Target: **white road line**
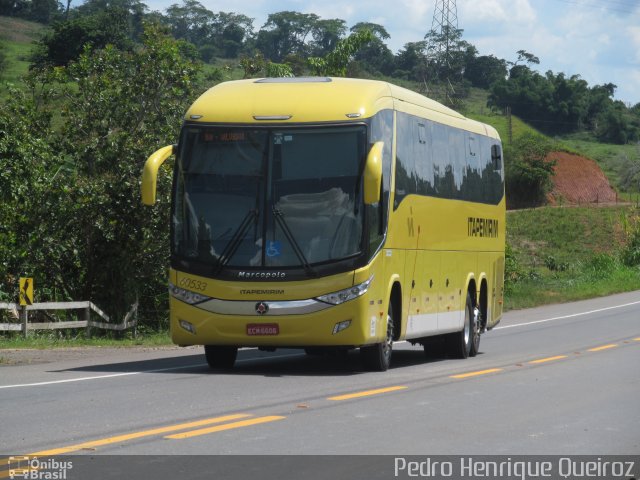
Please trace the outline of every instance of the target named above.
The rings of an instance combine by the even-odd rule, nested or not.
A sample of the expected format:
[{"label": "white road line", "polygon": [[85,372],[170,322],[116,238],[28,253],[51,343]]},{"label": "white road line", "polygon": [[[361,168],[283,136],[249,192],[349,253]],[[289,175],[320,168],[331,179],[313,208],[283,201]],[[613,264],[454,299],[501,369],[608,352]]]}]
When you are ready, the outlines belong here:
[{"label": "white road line", "polygon": [[[43,386],[47,385],[60,384],[92,380],[96,380],[136,375],[148,373],[155,373],[207,366],[207,363],[200,363],[177,367],[171,367],[165,368],[131,372],[126,372],[103,375],[67,379],[33,383],[9,385],[0,386],[0,389],[5,389],[23,387]],[[261,357],[261,359],[274,359],[304,356],[300,354],[286,354],[288,355],[283,355],[267,357]],[[259,358],[238,359],[236,363],[243,363],[256,360]]]},{"label": "white road line", "polygon": [[46,385],[59,384],[92,380],[128,376],[137,375],[145,373],[154,373],[185,369],[190,368],[203,366],[207,365],[206,364],[196,364],[178,367],[172,367],[160,369],[156,369],[143,371],[127,372],[103,375],[68,379],[51,381],[23,384],[8,385],[0,386],[0,389],[4,389],[22,387],[41,386]]},{"label": "white road line", "polygon": [[[147,373],[154,373],[185,369],[190,368],[206,366],[206,363],[202,363],[183,366],[132,372],[127,372],[96,376],[41,382],[25,384],[5,385],[0,387],[0,389],[39,386],[94,380],[136,375]],[[630,306],[639,305],[640,301],[634,302],[573,314],[517,324],[500,326],[492,330],[498,330],[521,327],[531,325],[566,319],[622,308]],[[303,356],[299,354],[290,354],[286,355],[269,357],[262,357],[271,359]],[[237,363],[242,363],[255,360],[255,358],[238,360]],[[405,342],[395,342],[398,343],[407,343]]]},{"label": "white road line", "polygon": [[525,326],[543,323],[565,319],[581,316],[602,312],[610,310],[622,308],[630,306],[639,305],[640,301],[630,303],[608,307],[579,313],[545,319],[529,322],[511,325],[506,325],[497,327],[492,330],[497,330],[520,327]]}]

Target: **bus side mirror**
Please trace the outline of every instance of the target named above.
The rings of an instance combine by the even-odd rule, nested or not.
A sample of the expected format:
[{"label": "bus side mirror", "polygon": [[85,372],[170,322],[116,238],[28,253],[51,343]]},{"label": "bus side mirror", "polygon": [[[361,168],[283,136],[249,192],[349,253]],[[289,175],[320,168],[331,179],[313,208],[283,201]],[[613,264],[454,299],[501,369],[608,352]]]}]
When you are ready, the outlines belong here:
[{"label": "bus side mirror", "polygon": [[382,176],[382,155],[384,144],[384,142],[376,142],[371,148],[368,155],[364,171],[364,203],[367,205],[371,205],[380,202],[380,195]]},{"label": "bus side mirror", "polygon": [[158,150],[148,157],[145,163],[142,174],[142,183],[141,187],[142,193],[142,203],[149,206],[155,205],[156,200],[157,178],[158,171],[160,167],[166,160],[170,156],[175,152],[176,146],[174,145],[169,145]]}]

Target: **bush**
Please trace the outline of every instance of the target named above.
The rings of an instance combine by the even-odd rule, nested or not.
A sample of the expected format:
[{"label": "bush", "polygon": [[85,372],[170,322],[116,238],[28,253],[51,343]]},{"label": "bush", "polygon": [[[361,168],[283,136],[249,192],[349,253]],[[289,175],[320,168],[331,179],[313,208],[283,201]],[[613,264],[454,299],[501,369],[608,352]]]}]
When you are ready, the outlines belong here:
[{"label": "bush", "polygon": [[511,244],[507,241],[505,248],[505,265],[504,284],[505,292],[509,292],[513,290],[513,285],[521,280],[525,277],[525,273],[514,252]]},{"label": "bush", "polygon": [[[168,263],[168,211],[171,176],[167,172],[159,178],[159,203],[155,209],[147,209],[141,205],[139,187],[140,171],[147,156],[159,147],[175,141],[185,111],[196,95],[195,82],[201,65],[185,57],[180,43],[166,36],[156,26],[145,29],[144,44],[134,51],[125,51],[109,46],[103,50],[85,49],[78,59],[69,66],[34,73],[34,85],[47,84],[51,94],[35,99],[27,98],[25,93],[14,92],[0,111],[0,291],[10,295],[19,276],[26,273],[34,276],[40,301],[63,300],[92,300],[117,319],[121,318],[135,301],[139,301],[141,314],[157,324],[158,312],[167,312],[166,267]],[[57,126],[54,130],[43,107],[56,111]]]},{"label": "bush", "polygon": [[206,63],[211,63],[213,59],[214,61],[218,51],[215,45],[207,44],[202,46],[198,50],[201,60]]},{"label": "bush", "polygon": [[557,260],[555,256],[549,254],[544,261],[545,265],[550,271],[561,272],[568,270],[569,266],[569,262],[562,262]]},{"label": "bush", "polygon": [[7,57],[5,52],[5,48],[4,44],[0,41],[0,78],[1,78],[8,65]]},{"label": "bush", "polygon": [[133,50],[131,27],[129,23],[129,14],[124,8],[112,7],[96,14],[74,18],[67,21],[55,23],[52,29],[38,42],[38,47],[32,57],[32,67],[43,68],[48,65],[65,66],[77,59],[83,52],[86,45],[90,45],[94,49],[101,49],[111,45],[121,50]]},{"label": "bush", "polygon": [[516,138],[511,146],[506,144],[504,153],[506,177],[505,184],[508,206],[510,208],[520,208],[540,206],[546,203],[546,195],[551,185],[551,179],[555,162],[546,159],[547,155],[553,148],[551,143],[543,136],[533,133],[527,132]]},{"label": "bush", "polygon": [[620,258],[623,263],[628,266],[636,266],[640,265],[640,218],[637,214],[630,218],[627,216],[623,217],[623,224],[626,236],[626,240],[621,252]]},{"label": "bush", "polygon": [[611,255],[604,253],[597,253],[584,265],[583,271],[588,277],[589,279],[596,280],[601,280],[610,276],[619,266],[619,262],[617,258]]}]

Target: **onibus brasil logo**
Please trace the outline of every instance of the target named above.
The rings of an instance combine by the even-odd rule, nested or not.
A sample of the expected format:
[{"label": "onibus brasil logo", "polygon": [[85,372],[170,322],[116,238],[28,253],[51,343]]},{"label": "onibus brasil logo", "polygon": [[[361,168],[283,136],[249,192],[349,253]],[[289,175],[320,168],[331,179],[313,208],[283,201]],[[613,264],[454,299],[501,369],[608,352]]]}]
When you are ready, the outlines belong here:
[{"label": "onibus brasil logo", "polygon": [[67,480],[67,472],[73,468],[73,463],[70,461],[62,461],[50,458],[44,459],[39,459],[38,457],[20,456],[13,456],[8,458],[9,476],[10,479],[56,480]]}]

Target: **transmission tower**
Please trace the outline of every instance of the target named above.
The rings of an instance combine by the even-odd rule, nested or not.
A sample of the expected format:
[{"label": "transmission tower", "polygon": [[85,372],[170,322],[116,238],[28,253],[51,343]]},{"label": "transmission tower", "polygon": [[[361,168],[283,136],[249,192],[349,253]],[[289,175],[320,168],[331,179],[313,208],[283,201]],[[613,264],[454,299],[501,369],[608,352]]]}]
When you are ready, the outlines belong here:
[{"label": "transmission tower", "polygon": [[431,30],[438,32],[442,32],[448,29],[457,29],[458,27],[457,9],[455,0],[436,0]]},{"label": "transmission tower", "polygon": [[434,92],[436,88],[440,90],[439,94],[449,105],[454,105],[456,96],[454,87],[450,77],[452,61],[451,43],[452,33],[458,30],[458,22],[456,0],[436,0],[431,30],[427,36],[429,40],[426,48],[429,67],[428,76],[425,80],[425,88]]}]

